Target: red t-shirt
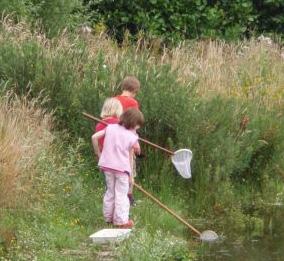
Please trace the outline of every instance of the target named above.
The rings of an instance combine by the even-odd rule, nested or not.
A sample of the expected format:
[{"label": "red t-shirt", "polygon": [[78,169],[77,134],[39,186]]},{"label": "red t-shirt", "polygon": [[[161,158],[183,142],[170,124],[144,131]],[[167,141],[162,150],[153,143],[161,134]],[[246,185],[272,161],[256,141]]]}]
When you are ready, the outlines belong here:
[{"label": "red t-shirt", "polygon": [[[115,124],[119,122],[119,119],[116,117],[109,117],[102,120],[109,124]],[[97,132],[103,130],[108,126],[102,123],[98,123],[95,128],[96,133]],[[100,152],[101,152],[103,148],[104,138],[105,137],[101,137],[98,141],[99,148]]]},{"label": "red t-shirt", "polygon": [[140,109],[139,108],[139,103],[133,98],[132,97],[119,95],[119,96],[114,97],[119,100],[123,108],[123,111],[125,111],[130,108]]}]

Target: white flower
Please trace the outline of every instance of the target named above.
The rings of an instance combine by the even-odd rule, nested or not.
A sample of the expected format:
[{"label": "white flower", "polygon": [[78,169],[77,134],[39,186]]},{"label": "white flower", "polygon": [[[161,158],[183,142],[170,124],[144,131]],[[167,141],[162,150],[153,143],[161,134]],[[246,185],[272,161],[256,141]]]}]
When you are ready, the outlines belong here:
[{"label": "white flower", "polygon": [[268,45],[272,45],[273,42],[271,38],[270,37],[266,37],[262,35],[257,38],[260,42],[266,43]]}]

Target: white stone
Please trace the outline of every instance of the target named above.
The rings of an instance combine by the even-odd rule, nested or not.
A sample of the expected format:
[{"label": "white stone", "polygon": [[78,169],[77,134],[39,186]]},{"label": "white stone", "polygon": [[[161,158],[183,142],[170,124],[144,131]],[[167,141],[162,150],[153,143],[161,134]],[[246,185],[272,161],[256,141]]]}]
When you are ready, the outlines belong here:
[{"label": "white stone", "polygon": [[120,241],[126,238],[130,235],[131,229],[103,229],[99,231],[91,235],[90,234],[90,238],[94,243],[99,244],[103,244],[107,243]]}]

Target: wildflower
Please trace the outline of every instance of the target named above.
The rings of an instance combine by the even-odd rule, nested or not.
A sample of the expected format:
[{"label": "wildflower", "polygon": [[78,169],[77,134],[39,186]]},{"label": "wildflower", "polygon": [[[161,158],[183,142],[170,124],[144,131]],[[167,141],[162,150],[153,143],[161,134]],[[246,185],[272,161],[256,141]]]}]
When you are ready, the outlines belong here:
[{"label": "wildflower", "polygon": [[86,25],[83,25],[78,28],[78,33],[82,34],[83,35],[87,35],[91,33],[92,33],[92,28],[90,28],[90,27]]},{"label": "wildflower", "polygon": [[272,45],[272,43],[273,43],[271,38],[270,37],[266,37],[262,35],[257,38],[259,41],[264,43],[268,45]]}]

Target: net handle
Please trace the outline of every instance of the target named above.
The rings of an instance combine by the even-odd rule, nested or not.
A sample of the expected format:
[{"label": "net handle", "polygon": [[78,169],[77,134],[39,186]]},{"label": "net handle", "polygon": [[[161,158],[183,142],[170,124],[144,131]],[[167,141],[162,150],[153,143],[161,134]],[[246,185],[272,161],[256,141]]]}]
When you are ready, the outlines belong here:
[{"label": "net handle", "polygon": [[136,188],[147,196],[153,201],[158,204],[161,208],[165,210],[169,213],[186,226],[193,231],[198,235],[200,236],[202,234],[198,230],[191,225],[178,215],[172,210],[165,205],[152,195],[148,192],[145,190],[139,185],[134,182],[134,187],[136,187]]},{"label": "net handle", "polygon": [[[161,150],[171,155],[174,155],[174,152],[160,146],[145,139],[139,137],[139,140],[153,147]],[[108,123],[98,118],[97,118],[90,114],[83,112],[83,116],[89,119],[99,122],[103,124],[108,125]]]}]

